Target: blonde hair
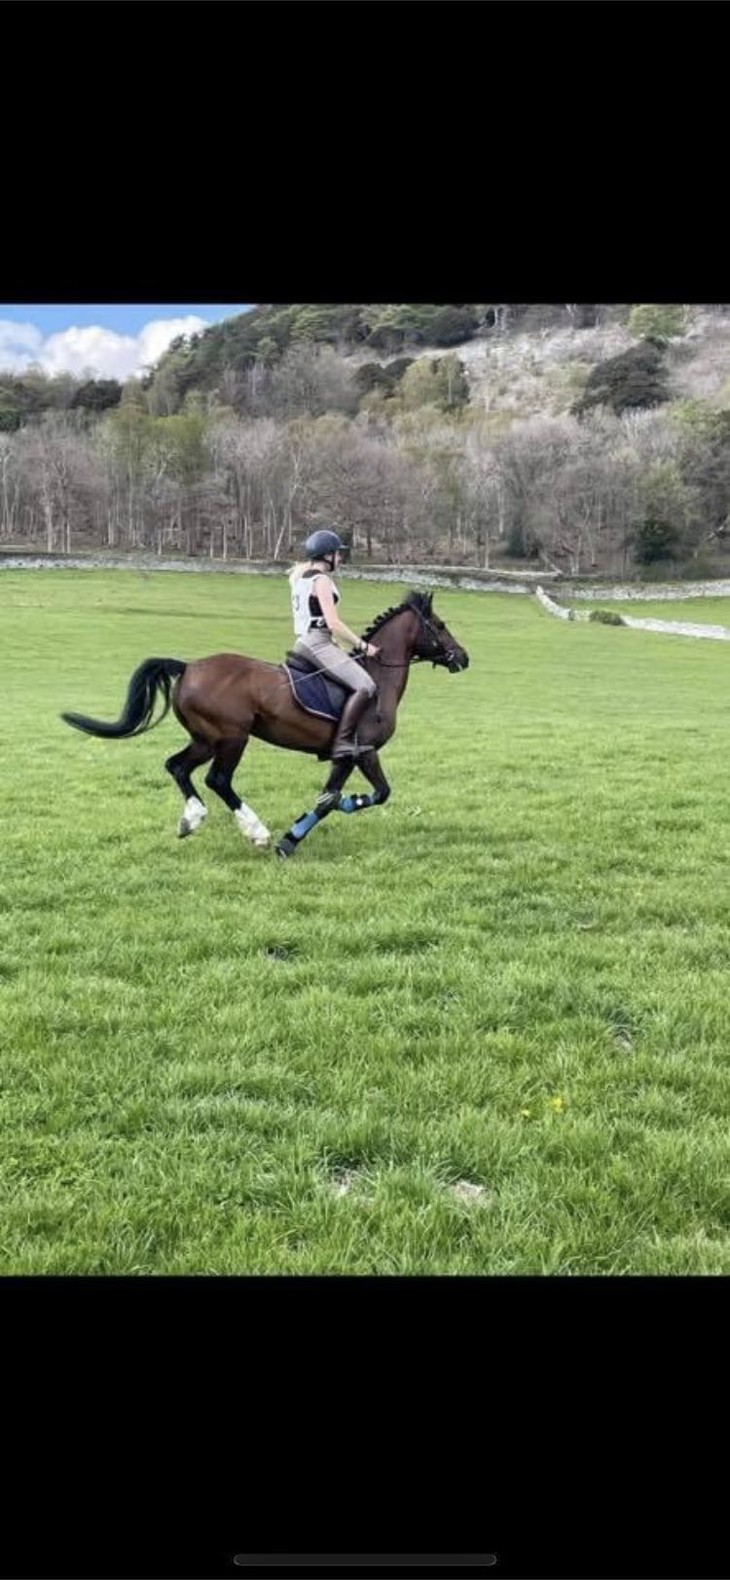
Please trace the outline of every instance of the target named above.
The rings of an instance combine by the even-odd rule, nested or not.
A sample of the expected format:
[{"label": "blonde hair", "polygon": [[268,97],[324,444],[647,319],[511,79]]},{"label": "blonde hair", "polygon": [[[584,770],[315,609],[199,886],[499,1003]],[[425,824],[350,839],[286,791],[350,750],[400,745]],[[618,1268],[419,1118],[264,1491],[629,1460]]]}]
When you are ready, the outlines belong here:
[{"label": "blonde hair", "polygon": [[289,581],[292,585],[301,577],[305,570],[309,569],[313,562],[309,560],[296,563],[287,573]]},{"label": "blonde hair", "polygon": [[[311,569],[318,561],[310,559],[295,564],[288,572],[288,578],[292,586],[302,575],[306,571]],[[326,572],[319,574],[329,574]]]}]

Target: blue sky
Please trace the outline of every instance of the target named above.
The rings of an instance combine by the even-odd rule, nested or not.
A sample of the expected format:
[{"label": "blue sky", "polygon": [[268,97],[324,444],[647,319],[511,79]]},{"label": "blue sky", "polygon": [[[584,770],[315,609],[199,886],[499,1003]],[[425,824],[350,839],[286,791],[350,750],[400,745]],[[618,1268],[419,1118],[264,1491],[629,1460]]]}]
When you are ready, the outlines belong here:
[{"label": "blue sky", "polygon": [[155,362],[175,335],[193,333],[223,319],[247,311],[251,304],[114,303],[42,304],[0,304],[0,371],[21,371],[35,363],[50,373],[69,371],[78,375],[126,378]]}]

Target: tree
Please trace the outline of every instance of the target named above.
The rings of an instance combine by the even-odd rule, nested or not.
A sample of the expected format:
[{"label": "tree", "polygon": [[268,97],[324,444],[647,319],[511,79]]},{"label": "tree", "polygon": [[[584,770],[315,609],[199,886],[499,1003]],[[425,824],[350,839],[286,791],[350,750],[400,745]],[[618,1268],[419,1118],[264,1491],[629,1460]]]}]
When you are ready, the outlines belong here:
[{"label": "tree", "polygon": [[669,522],[649,517],[636,528],[633,535],[633,548],[635,561],[643,566],[674,558],[678,540],[678,532]]},{"label": "tree", "polygon": [[400,390],[403,407],[407,409],[423,405],[434,405],[442,411],[453,411],[468,405],[469,387],[463,365],[452,352],[440,358],[420,358],[409,367],[402,378]]},{"label": "tree", "polygon": [[17,431],[23,424],[23,414],[22,410],[12,397],[0,390],[0,433],[9,433]]},{"label": "tree", "polygon": [[628,322],[628,328],[633,335],[663,344],[673,337],[681,335],[686,327],[687,317],[687,308],[678,304],[641,304],[632,308]]},{"label": "tree", "polygon": [[358,410],[359,398],[352,369],[329,347],[315,347],[305,343],[292,347],[272,370],[269,378],[264,404],[270,415],[289,420],[303,416],[315,417],[330,412],[343,412],[353,415]]},{"label": "tree", "polygon": [[18,487],[16,457],[16,447],[7,436],[0,434],[0,536],[4,538],[12,538],[16,527],[18,516]]},{"label": "tree", "polygon": [[146,454],[152,438],[154,421],[147,412],[144,394],[138,380],[129,380],[124,388],[121,404],[105,417],[97,435],[99,450],[107,463],[110,497],[110,513],[107,530],[108,546],[117,546],[125,542],[128,549],[145,544],[144,477]]},{"label": "tree", "polygon": [[459,344],[472,339],[477,327],[477,317],[473,308],[465,307],[447,306],[436,311],[431,325],[432,343],[438,346],[449,346]]},{"label": "tree", "polygon": [[93,379],[81,383],[73,392],[70,404],[73,409],[83,409],[96,413],[116,407],[121,402],[122,386],[116,379]]},{"label": "tree", "polygon": [[391,436],[374,436],[365,425],[347,423],[342,417],[325,417],[306,425],[300,503],[302,527],[317,519],[328,518],[353,542],[353,553],[364,550],[369,559],[377,553],[392,562],[408,554],[410,542],[417,537],[422,525],[420,482],[411,459],[394,444]]},{"label": "tree", "polygon": [[33,522],[40,517],[47,550],[69,553],[78,541],[94,540],[101,528],[105,501],[105,478],[84,435],[61,413],[47,413],[39,424],[24,429],[18,437],[19,449],[21,508],[30,515],[31,535]]},{"label": "tree", "polygon": [[599,364],[588,377],[582,397],[574,408],[575,415],[580,415],[602,404],[618,414],[631,408],[652,407],[668,401],[669,393],[661,348],[645,340],[639,345]]},{"label": "tree", "polygon": [[696,515],[704,525],[706,542],[724,534],[730,521],[730,412],[713,410],[703,402],[687,402],[674,414],[679,447],[679,465],[683,481],[694,497]]},{"label": "tree", "polygon": [[599,310],[596,304],[565,304],[573,328],[582,329],[595,327],[598,321]]}]

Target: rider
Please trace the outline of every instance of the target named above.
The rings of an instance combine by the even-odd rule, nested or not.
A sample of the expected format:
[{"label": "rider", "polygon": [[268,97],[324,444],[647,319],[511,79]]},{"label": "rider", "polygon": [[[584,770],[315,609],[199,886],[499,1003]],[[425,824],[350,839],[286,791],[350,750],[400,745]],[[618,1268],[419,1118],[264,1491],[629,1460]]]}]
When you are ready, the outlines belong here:
[{"label": "rider", "polygon": [[294,566],[289,574],[296,639],[294,650],[351,691],[340,720],[331,754],[332,758],[357,756],[356,728],[368,704],[377,691],[376,684],[362,666],[338,647],[333,637],[344,639],[366,657],[376,657],[380,649],[356,636],[339,618],[336,606],[341,598],[332,577],[344,557],[345,547],[335,531],[324,529],[313,532],[303,547],[308,560]]}]

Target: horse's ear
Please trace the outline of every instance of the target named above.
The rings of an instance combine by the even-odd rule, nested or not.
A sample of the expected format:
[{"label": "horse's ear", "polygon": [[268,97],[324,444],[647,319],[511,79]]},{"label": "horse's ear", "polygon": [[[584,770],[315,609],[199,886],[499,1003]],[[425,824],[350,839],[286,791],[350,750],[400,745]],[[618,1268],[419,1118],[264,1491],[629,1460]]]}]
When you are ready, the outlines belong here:
[{"label": "horse's ear", "polygon": [[426,594],[426,602],[429,613],[431,612],[432,608],[434,594],[434,590],[432,589]]}]

